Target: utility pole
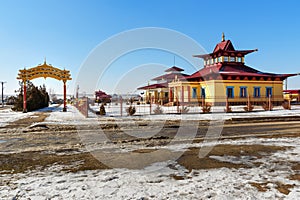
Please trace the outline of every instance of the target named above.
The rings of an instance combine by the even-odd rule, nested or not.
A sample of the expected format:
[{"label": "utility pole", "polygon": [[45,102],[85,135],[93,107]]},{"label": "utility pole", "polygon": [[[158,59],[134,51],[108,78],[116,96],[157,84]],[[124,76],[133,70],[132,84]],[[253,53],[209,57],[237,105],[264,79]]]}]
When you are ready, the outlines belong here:
[{"label": "utility pole", "polygon": [[4,97],[3,93],[4,89],[4,84],[7,82],[2,81],[0,82],[2,86],[2,107],[4,107]]}]

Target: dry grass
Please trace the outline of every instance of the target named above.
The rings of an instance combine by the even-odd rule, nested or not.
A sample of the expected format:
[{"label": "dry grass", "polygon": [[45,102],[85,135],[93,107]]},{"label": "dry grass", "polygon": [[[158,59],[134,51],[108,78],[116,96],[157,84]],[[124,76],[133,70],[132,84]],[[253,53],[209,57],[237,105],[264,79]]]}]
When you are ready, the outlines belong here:
[{"label": "dry grass", "polygon": [[[272,146],[258,145],[216,145],[213,149],[207,156],[203,158],[199,158],[199,148],[191,148],[187,151],[178,159],[178,163],[182,165],[190,171],[193,169],[203,169],[220,168],[224,167],[231,168],[247,168],[252,167],[246,164],[237,164],[229,162],[222,162],[211,158],[208,156],[233,156],[237,157],[246,156],[250,156],[260,158],[264,156],[269,155],[277,151],[281,151],[287,149],[287,147]],[[260,165],[260,163],[253,160],[253,165]]]},{"label": "dry grass", "polygon": [[[287,195],[290,193],[290,189],[294,187],[293,185],[288,184],[284,184],[280,182],[277,182],[273,184],[276,184],[276,188],[279,192],[284,194]],[[249,182],[250,185],[254,187],[259,191],[261,192],[265,192],[269,190],[270,189],[267,185],[268,183],[272,183],[270,182],[263,183]]]},{"label": "dry grass", "polygon": [[[65,166],[64,170],[74,172],[84,170],[105,169],[109,168],[97,160],[89,153],[80,153],[69,155],[48,154],[41,152],[22,152],[24,153],[4,154],[0,154],[0,170],[3,173],[21,173],[26,171],[35,169],[40,168],[44,169],[45,168],[55,164],[63,165]],[[77,162],[82,162],[77,166],[72,166]]]},{"label": "dry grass", "polygon": [[249,184],[254,187],[257,188],[258,191],[262,192],[266,192],[269,188],[267,186],[268,183],[262,183],[250,182]]},{"label": "dry grass", "polygon": [[300,181],[300,174],[294,174],[290,176],[289,179],[291,180],[295,180]]},{"label": "dry grass", "polygon": [[5,128],[23,128],[29,126],[34,123],[43,122],[49,115],[49,113],[44,113],[40,112],[42,113],[36,113],[33,115],[27,118],[20,119],[9,124],[10,125],[5,126]]}]

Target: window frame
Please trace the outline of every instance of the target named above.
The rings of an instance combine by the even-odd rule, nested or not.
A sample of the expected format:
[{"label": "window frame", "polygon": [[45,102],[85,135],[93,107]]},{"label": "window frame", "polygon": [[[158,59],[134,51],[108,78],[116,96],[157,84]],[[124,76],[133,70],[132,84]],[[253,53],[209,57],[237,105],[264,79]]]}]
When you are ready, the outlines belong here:
[{"label": "window frame", "polygon": [[273,87],[267,86],[266,89],[266,97],[269,98],[268,90],[269,92],[270,90],[270,95],[272,98],[273,94]]},{"label": "window frame", "polygon": [[201,98],[206,98],[206,94],[205,87],[201,87]]},{"label": "window frame", "polygon": [[[261,87],[257,86],[253,87],[253,97],[256,98],[260,98],[261,96]],[[258,92],[257,96],[256,94],[256,89]]]},{"label": "window frame", "polygon": [[198,95],[197,94],[197,87],[192,87],[192,98],[195,99],[196,99]]},{"label": "window frame", "polygon": [[247,87],[245,86],[240,86],[240,98],[247,98],[248,94],[247,91]]},{"label": "window frame", "polygon": [[[233,99],[234,97],[234,86],[226,86],[226,94],[227,98],[229,98]],[[230,97],[229,94],[229,90],[232,90],[232,94]]]}]

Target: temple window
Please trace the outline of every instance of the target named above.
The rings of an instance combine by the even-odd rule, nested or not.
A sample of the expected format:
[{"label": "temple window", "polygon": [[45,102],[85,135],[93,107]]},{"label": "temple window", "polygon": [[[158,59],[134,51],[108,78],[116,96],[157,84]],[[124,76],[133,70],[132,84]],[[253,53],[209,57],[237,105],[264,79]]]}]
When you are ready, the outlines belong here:
[{"label": "temple window", "polygon": [[234,87],[232,86],[227,86],[226,89],[226,93],[228,98],[234,98]]},{"label": "temple window", "polygon": [[272,95],[272,87],[266,87],[266,97],[271,97]]},{"label": "temple window", "polygon": [[201,98],[206,98],[205,88],[202,87],[201,90]]},{"label": "temple window", "polygon": [[246,98],[247,96],[247,87],[243,86],[241,86],[240,89],[240,97],[242,98]]},{"label": "temple window", "polygon": [[217,63],[218,62],[218,58],[215,58],[214,61],[214,63]]},{"label": "temple window", "polygon": [[242,62],[242,58],[241,57],[237,57],[237,62]]},{"label": "temple window", "polygon": [[235,57],[230,57],[230,62],[235,62]]},{"label": "temple window", "polygon": [[222,62],[222,57],[218,57],[218,62]]},{"label": "temple window", "polygon": [[253,95],[255,98],[259,98],[260,96],[260,87],[254,87],[254,94]]},{"label": "temple window", "polygon": [[230,59],[226,56],[224,56],[224,62],[228,62],[229,60]]},{"label": "temple window", "polygon": [[198,88],[194,87],[192,89],[192,98],[197,98],[197,89]]}]

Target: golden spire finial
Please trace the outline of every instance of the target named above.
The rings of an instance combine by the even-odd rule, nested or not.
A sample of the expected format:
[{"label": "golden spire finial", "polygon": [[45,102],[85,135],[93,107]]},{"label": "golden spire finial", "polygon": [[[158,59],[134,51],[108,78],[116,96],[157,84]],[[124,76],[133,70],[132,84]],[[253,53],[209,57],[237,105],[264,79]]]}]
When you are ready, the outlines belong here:
[{"label": "golden spire finial", "polygon": [[225,40],[225,35],[223,31],[222,36],[222,42],[226,41]]},{"label": "golden spire finial", "polygon": [[46,64],[46,56],[44,59],[44,64]]}]

